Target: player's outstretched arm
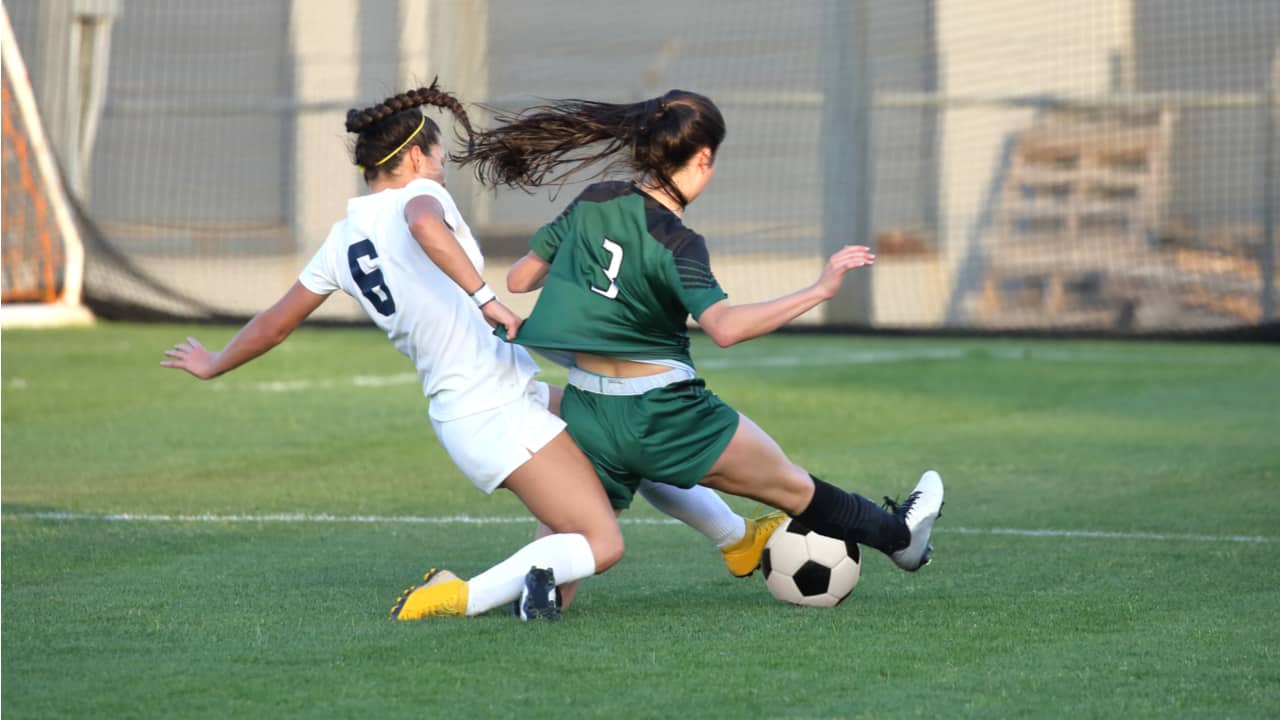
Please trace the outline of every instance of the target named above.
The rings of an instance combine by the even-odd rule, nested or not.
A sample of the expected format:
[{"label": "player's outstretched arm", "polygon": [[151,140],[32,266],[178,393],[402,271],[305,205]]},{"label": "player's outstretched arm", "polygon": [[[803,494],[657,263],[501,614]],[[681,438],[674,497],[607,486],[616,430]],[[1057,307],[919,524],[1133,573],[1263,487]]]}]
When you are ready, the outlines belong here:
[{"label": "player's outstretched arm", "polygon": [[770,333],[836,295],[848,270],[874,264],[874,255],[866,246],[846,246],[830,257],[817,282],[808,287],[774,300],[735,306],[723,300],[706,309],[697,319],[700,326],[719,346],[726,347]]},{"label": "player's outstretched arm", "polygon": [[551,265],[535,253],[530,251],[513,265],[508,274],[507,279],[508,291],[515,293],[527,293],[542,287]]},{"label": "player's outstretched arm", "polygon": [[223,350],[214,352],[207,349],[195,337],[188,337],[186,342],[179,343],[164,353],[170,359],[160,362],[165,367],[184,370],[198,378],[205,380],[213,378],[257,358],[284,340],[307,317],[324,302],[327,296],[311,292],[300,283],[295,283],[281,299],[248,322]]}]

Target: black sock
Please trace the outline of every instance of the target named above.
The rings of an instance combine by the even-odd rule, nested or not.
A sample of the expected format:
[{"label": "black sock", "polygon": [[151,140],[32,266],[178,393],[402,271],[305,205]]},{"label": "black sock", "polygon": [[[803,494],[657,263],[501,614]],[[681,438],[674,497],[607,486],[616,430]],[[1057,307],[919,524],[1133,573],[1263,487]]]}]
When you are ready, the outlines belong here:
[{"label": "black sock", "polygon": [[855,493],[848,493],[811,475],[815,485],[814,495],[809,505],[794,518],[803,525],[820,534],[844,539],[874,548],[886,553],[892,553],[907,547],[910,542],[910,534],[902,519],[884,510],[868,499]]}]

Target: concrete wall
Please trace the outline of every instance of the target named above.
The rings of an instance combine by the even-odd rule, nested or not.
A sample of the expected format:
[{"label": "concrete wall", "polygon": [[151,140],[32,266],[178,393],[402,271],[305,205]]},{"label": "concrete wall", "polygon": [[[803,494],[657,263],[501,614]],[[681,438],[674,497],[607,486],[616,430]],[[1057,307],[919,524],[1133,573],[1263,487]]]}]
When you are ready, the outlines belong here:
[{"label": "concrete wall", "polygon": [[[291,4],[290,41],[295,67],[293,93],[299,107],[294,120],[293,152],[296,170],[292,185],[294,234],[297,239],[299,257],[276,262],[280,276],[274,287],[291,285],[301,267],[323,242],[332,224],[342,216],[347,199],[361,192],[363,183],[358,170],[353,166],[342,129],[345,119],[345,105],[358,95],[359,78],[368,58],[361,57],[360,4],[358,0],[308,0]],[[359,305],[339,292],[321,308],[321,317],[355,316]],[[352,62],[358,56],[366,62]]]}]

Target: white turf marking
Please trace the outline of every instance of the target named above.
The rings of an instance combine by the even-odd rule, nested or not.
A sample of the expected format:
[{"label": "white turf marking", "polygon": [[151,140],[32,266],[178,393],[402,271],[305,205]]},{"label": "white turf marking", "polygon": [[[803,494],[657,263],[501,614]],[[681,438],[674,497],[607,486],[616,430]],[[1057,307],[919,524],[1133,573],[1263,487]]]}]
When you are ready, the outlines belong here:
[{"label": "white turf marking", "polygon": [[709,369],[728,369],[770,367],[802,367],[855,365],[897,362],[915,360],[940,360],[959,359],[968,355],[968,351],[957,348],[936,348],[898,351],[890,350],[872,350],[830,354],[815,354],[794,356],[782,355],[774,355],[750,358],[715,358],[698,362],[698,367]]},{"label": "white turf marking", "polygon": [[[123,513],[103,514],[60,512],[5,512],[2,518],[62,521],[92,521],[122,523],[318,523],[461,525],[489,525],[530,524],[534,521],[528,517],[492,517],[461,515],[431,516],[340,515],[296,513],[261,514],[153,514]],[[1207,542],[1226,543],[1280,543],[1280,537],[1265,536],[1135,532],[1084,530],[940,527],[936,532],[944,534],[983,535],[1088,539]],[[666,518],[620,518],[619,523],[626,525],[678,525],[678,521]]]},{"label": "white turf marking", "polygon": [[214,389],[221,390],[230,386],[249,389],[261,392],[272,392],[279,393],[308,391],[314,389],[327,389],[341,386],[366,388],[373,387],[385,387],[417,384],[419,379],[416,373],[399,373],[388,375],[360,375],[339,379],[262,381],[240,385],[221,383],[216,384]]},{"label": "white turf marking", "polygon": [[1222,535],[1170,533],[1101,531],[1091,530],[1074,530],[991,528],[938,528],[937,532],[953,534],[984,535],[1008,535],[1030,537],[1074,538],[1128,540],[1181,541],[1206,542],[1268,543],[1280,542],[1280,538],[1267,536]]},{"label": "white turf marking", "polygon": [[[701,369],[742,369],[753,368],[839,366],[896,362],[927,359],[937,360],[958,359],[968,356],[968,350],[936,348],[899,351],[883,351],[873,350],[823,355],[808,355],[796,356],[778,355],[750,358],[724,358],[707,360],[697,363]],[[398,373],[390,375],[370,375],[312,380],[289,380],[263,381],[243,384],[220,383],[214,388],[220,390],[230,387],[266,392],[296,392],[345,386],[366,387],[383,387],[416,384],[419,380],[415,373]]]},{"label": "white turf marking", "polygon": [[[868,350],[839,353],[815,353],[800,355],[772,355],[755,357],[715,358],[699,361],[698,368],[720,370],[760,368],[831,367],[927,360],[956,360],[969,358],[994,360],[1060,363],[1163,364],[1218,365],[1233,365],[1254,362],[1249,358],[1155,358],[1131,354],[1014,346],[981,348],[936,347],[901,350]],[[212,386],[214,390],[243,389],[262,392],[286,393],[343,387],[386,387],[418,384],[417,373],[406,372],[386,375],[359,375],[339,378],[265,381],[243,383],[220,381]]]}]

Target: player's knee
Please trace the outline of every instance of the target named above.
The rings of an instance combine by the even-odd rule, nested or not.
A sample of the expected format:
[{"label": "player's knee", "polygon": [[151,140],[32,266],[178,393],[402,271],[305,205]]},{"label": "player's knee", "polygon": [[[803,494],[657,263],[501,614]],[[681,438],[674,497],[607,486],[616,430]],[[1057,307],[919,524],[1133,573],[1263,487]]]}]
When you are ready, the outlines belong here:
[{"label": "player's knee", "polygon": [[624,553],[624,543],[622,533],[615,527],[613,531],[601,534],[597,537],[593,537],[590,541],[594,558],[596,563],[596,573],[602,573],[612,567],[621,559]]}]

